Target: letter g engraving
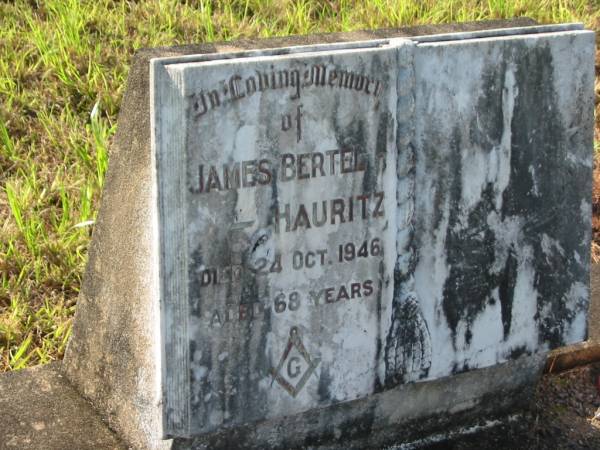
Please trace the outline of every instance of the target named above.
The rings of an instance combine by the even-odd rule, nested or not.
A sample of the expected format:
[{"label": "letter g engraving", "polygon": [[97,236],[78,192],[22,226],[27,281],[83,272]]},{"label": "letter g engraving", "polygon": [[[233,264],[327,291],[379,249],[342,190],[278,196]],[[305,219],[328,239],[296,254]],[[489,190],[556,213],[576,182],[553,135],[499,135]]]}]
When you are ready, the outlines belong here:
[{"label": "letter g engraving", "polygon": [[[287,365],[287,373],[290,378],[296,378],[300,373],[300,358],[293,356],[295,357],[291,357]],[[292,363],[296,363],[293,366]]]}]

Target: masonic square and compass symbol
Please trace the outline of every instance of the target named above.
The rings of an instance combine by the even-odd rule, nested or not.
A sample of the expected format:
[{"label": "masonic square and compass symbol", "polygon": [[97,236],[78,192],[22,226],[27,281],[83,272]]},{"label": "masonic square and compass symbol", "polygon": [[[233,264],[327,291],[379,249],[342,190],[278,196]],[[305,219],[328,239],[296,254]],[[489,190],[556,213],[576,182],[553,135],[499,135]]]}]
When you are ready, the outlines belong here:
[{"label": "masonic square and compass symbol", "polygon": [[303,344],[297,327],[292,327],[290,331],[290,335],[284,352],[277,367],[270,370],[273,377],[292,397],[296,397],[303,387],[320,362],[319,358],[312,359]]}]

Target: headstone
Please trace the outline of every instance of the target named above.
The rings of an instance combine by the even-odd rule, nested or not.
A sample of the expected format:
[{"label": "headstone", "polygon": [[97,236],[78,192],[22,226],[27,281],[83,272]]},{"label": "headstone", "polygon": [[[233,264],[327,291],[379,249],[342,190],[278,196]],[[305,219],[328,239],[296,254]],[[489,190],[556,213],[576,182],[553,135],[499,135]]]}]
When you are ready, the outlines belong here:
[{"label": "headstone", "polygon": [[391,317],[396,230],[396,141],[397,77],[410,62],[409,40],[396,43],[359,44],[351,49],[306,49],[300,53],[251,56],[206,62],[172,63],[160,59],[153,62],[154,96],[153,110],[158,183],[163,331],[165,338],[165,417],[167,434],[198,434],[218,427],[302,412],[312,408],[366,396],[374,391],[385,368],[385,350],[380,338]]},{"label": "headstone", "polygon": [[[231,447],[230,432],[239,446],[280,448],[324,443],[329,449],[353,440],[364,445],[387,444],[402,435],[395,425],[471,409],[488,396],[533,385],[547,350],[585,339],[588,301],[593,111],[594,36],[579,25],[559,25],[404,38],[395,37],[223,53],[157,57],[133,73],[129,96],[148,95],[150,110],[130,111],[151,129],[140,136],[135,119],[127,119],[132,129],[120,130],[120,142],[139,149],[112,162],[104,202],[122,201],[101,212],[71,343],[65,363],[67,375],[134,445],[150,448]],[[115,302],[130,302],[125,313],[116,311]],[[137,239],[115,237],[135,231]]]}]

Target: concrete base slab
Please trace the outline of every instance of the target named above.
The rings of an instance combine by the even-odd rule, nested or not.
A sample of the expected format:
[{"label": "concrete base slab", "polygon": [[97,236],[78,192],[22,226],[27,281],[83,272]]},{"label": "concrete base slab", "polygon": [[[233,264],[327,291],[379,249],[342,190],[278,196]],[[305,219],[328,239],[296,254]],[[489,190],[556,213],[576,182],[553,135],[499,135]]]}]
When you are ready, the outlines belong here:
[{"label": "concrete base slab", "polygon": [[59,362],[22,371],[8,373],[0,375],[0,449],[37,450],[63,450],[67,449],[90,450],[106,449],[111,450],[123,450],[128,449],[107,426],[90,404],[81,397],[61,373]]},{"label": "concrete base slab", "polygon": [[[406,421],[401,426],[364,421],[359,418],[343,431],[351,439],[340,442],[325,433],[320,436],[294,437],[294,430],[312,422],[321,421],[334,425],[337,417],[304,417],[291,427],[274,427],[272,436],[288,436],[290,446],[277,448],[307,448],[312,450],[355,449],[427,449],[450,448],[468,450],[480,448],[507,449],[528,448],[532,438],[533,422],[518,413],[530,409],[535,372],[525,358],[508,364],[524,364],[520,375],[531,374],[516,380],[507,376],[508,366],[489,369],[458,374],[452,383],[433,382],[412,384],[401,388],[419,404],[433,401],[441,403],[453,414],[439,414],[431,417]],[[91,405],[77,393],[62,374],[59,362],[48,365],[0,375],[0,449],[47,450],[82,449],[109,449],[122,450],[134,448],[123,443],[100,418]],[[165,448],[182,450],[233,449],[265,448],[265,435],[255,430],[240,430],[236,433],[220,433],[200,439],[163,441]],[[496,395],[484,396],[481,402],[465,400],[465,385],[476,394],[480,385],[474,381],[478,378],[486,378],[498,386]],[[388,418],[393,421],[393,414],[409,413],[411,408],[401,400],[402,391],[388,399]]]},{"label": "concrete base slab", "polygon": [[[339,405],[335,412],[322,410],[279,421],[262,423],[216,433],[201,438],[168,440],[156,444],[172,450],[292,449],[333,450],[395,448],[426,448],[433,443],[455,438],[472,430],[480,431],[505,423],[512,413],[527,410],[545,358],[540,354],[537,358],[525,357],[494,367],[458,374],[449,379],[409,384],[355,403]],[[0,375],[0,449],[39,450],[92,449],[123,450],[143,447],[124,444],[100,417],[91,404],[78,394],[63,374],[60,362],[16,372],[11,372]],[[422,408],[438,412],[423,416]]]},{"label": "concrete base slab", "polygon": [[193,439],[175,439],[170,450],[265,450],[284,450],[299,449],[321,450],[382,449],[406,444],[412,448],[408,443],[428,443],[431,439],[443,441],[466,432],[474,426],[478,428],[485,424],[503,423],[508,416],[528,409],[534,397],[535,386],[540,378],[546,355],[532,355],[487,368],[473,370],[437,380],[402,385],[384,392],[351,402],[336,405],[327,409],[319,409],[298,415],[224,430]]}]

